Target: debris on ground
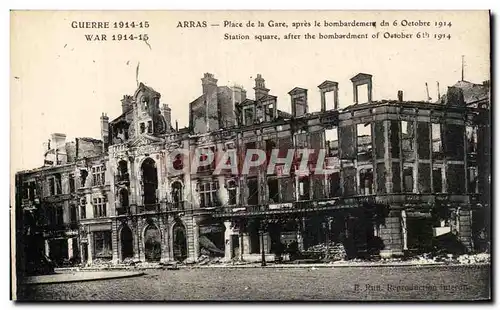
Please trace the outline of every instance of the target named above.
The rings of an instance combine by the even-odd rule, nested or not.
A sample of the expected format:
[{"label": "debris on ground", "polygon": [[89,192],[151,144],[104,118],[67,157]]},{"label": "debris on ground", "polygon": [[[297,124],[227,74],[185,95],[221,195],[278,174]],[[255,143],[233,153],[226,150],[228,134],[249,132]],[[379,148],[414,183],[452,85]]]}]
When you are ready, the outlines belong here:
[{"label": "debris on ground", "polygon": [[345,260],[347,256],[345,248],[343,244],[341,243],[329,242],[328,247],[326,243],[322,243],[309,247],[303,254],[306,256],[312,256],[317,255],[328,261],[340,261]]}]

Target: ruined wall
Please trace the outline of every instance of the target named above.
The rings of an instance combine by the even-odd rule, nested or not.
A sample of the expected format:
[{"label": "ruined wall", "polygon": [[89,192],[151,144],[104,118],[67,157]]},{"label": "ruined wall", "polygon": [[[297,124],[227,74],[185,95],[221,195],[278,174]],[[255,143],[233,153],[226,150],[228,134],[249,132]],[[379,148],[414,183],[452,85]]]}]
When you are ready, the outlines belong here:
[{"label": "ruined wall", "polygon": [[220,128],[232,127],[235,123],[235,117],[233,103],[232,92],[230,88],[226,87],[219,87],[217,97],[219,109],[220,118],[220,122],[219,124]]},{"label": "ruined wall", "polygon": [[76,155],[78,159],[83,158],[97,156],[103,154],[103,142],[100,140],[98,140],[90,138],[76,138],[76,145],[77,149],[76,151]]}]

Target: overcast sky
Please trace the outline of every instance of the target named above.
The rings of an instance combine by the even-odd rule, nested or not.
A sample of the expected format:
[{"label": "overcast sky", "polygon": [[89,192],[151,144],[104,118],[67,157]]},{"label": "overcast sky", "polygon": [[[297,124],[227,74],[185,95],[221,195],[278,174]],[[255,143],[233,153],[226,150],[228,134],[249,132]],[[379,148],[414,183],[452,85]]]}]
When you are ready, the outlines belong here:
[{"label": "overcast sky", "polygon": [[[359,72],[373,74],[373,100],[396,99],[398,90],[403,90],[407,100],[426,100],[425,82],[429,84],[430,97],[437,99],[436,81],[441,84],[441,94],[446,93],[446,87],[461,79],[461,56],[465,54],[465,79],[477,83],[489,79],[489,33],[487,12],[435,13],[416,12],[392,13],[304,12],[261,12],[239,13],[217,12],[123,12],[119,13],[79,12],[35,12],[13,13],[11,24],[11,141],[12,167],[14,171],[39,167],[43,163],[42,144],[48,140],[53,132],[66,133],[68,141],[78,137],[100,138],[100,114],[105,111],[112,120],[121,113],[121,98],[126,94],[132,95],[136,88],[136,67],[140,61],[139,80],[163,94],[160,102],[168,104],[172,109],[172,123],[177,119],[180,127],[188,126],[188,104],[201,94],[201,78],[205,72],[212,72],[218,80],[218,86],[240,84],[247,89],[248,97],[253,98],[254,79],[257,73],[261,73],[271,94],[278,96],[278,109],[290,111],[289,91],[297,86],[309,89],[309,111],[320,110],[318,85],[325,80],[339,81],[341,108],[352,104],[352,87],[349,79]],[[311,33],[373,33],[387,29],[312,28],[295,30],[291,27],[284,29],[270,28],[238,29],[216,28],[183,29],[175,28],[179,20],[206,20],[210,23],[220,23],[229,18],[245,22],[271,19],[290,22],[309,20],[392,20],[401,18],[452,21],[452,27],[443,30],[427,29],[429,33],[451,33],[451,40],[398,40],[394,39],[364,40],[306,40],[269,42],[222,40],[224,33],[284,34],[290,32],[298,34]],[[134,21],[148,20],[151,28],[116,31],[111,29],[103,30],[74,29],[69,26],[73,20]],[[148,34],[150,47],[143,42],[87,42],[83,37],[87,34],[108,33],[108,39],[112,33]],[[419,32],[414,29],[405,28],[406,32]],[[399,28],[390,32],[401,32]]]}]

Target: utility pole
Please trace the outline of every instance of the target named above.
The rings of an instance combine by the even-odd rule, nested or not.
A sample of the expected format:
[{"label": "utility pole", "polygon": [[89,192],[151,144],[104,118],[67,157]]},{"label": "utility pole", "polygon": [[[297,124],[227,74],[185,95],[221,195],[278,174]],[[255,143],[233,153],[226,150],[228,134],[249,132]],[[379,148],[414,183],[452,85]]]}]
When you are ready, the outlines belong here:
[{"label": "utility pole", "polygon": [[464,81],[464,55],[462,55],[461,60],[462,58],[461,65],[461,81]]}]

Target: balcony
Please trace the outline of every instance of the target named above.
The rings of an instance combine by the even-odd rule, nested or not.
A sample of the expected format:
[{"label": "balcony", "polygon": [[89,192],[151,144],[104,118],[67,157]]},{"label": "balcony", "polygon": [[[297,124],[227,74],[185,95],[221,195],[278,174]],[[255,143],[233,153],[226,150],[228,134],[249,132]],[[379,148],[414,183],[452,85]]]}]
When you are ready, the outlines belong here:
[{"label": "balcony", "polygon": [[118,184],[128,184],[130,182],[129,175],[128,173],[122,173],[124,174],[119,174],[115,176],[115,183]]},{"label": "balcony", "polygon": [[185,209],[185,202],[183,201],[179,201],[181,202],[171,202],[167,203],[167,211],[184,211]]},{"label": "balcony", "polygon": [[146,204],[142,206],[137,206],[137,212],[138,214],[145,213],[158,213],[161,211],[160,204],[158,203],[154,204]]},{"label": "balcony", "polygon": [[126,206],[128,207],[122,207],[116,208],[116,213],[118,216],[123,215],[127,215],[131,214],[130,209],[130,207]]}]

